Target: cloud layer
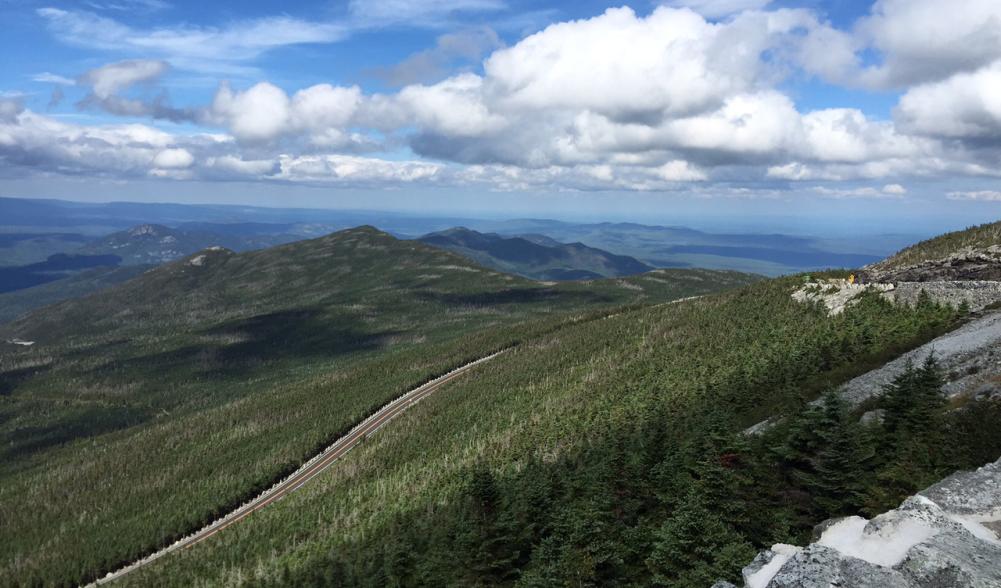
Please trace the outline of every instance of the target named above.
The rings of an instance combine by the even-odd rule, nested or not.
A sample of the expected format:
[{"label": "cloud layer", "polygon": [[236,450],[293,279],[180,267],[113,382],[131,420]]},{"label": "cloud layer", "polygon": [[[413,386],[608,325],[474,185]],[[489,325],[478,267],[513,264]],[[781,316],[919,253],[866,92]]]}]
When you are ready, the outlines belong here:
[{"label": "cloud layer", "polygon": [[[392,26],[408,18],[442,22],[459,12],[500,12],[506,6],[497,0],[425,0],[421,3],[353,0],[349,6],[350,23],[315,23],[284,17],[244,21],[223,29],[204,28],[136,30],[92,14],[49,8],[38,11],[53,32],[66,42],[95,47],[112,46],[163,57],[116,62],[84,72],[75,80],[42,73],[37,79],[87,88],[79,107],[119,115],[194,123],[202,132],[181,136],[143,125],[74,126],[24,109],[19,101],[0,102],[0,158],[7,173],[93,173],[110,175],[396,185],[416,183],[481,184],[500,189],[677,190],[705,184],[732,187],[811,183],[813,195],[843,198],[903,198],[912,179],[960,176],[991,178],[1001,173],[1001,4],[991,0],[970,0],[960,12],[933,0],[881,0],[850,30],[836,29],[810,10],[770,8],[766,0],[676,0],[644,16],[627,7],[611,9],[592,18],[554,24],[507,47],[487,28],[442,35],[434,47],[381,74],[403,87],[388,93],[367,93],[361,87],[324,84],[289,90],[267,81],[239,88],[223,81],[209,104],[174,107],[161,86],[169,68],[226,70],[279,45],[335,41],[353,26]],[[873,119],[857,107],[801,110],[783,88],[795,76],[856,88],[892,89],[901,95],[890,120]],[[476,59],[488,51],[481,68],[447,75],[455,59]],[[864,187],[816,187],[816,183],[870,183]],[[980,193],[956,193],[950,198],[992,200]]]}]

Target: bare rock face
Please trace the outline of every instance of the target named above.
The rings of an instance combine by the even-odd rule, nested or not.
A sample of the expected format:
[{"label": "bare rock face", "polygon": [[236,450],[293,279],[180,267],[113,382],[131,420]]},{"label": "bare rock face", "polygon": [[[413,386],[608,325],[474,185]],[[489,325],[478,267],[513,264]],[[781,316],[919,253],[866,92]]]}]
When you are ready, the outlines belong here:
[{"label": "bare rock face", "polygon": [[910,282],[898,282],[894,290],[893,300],[898,303],[912,305],[916,303],[923,292],[936,302],[956,307],[965,303],[973,310],[979,310],[1001,301],[1001,282],[995,281],[966,281]]},{"label": "bare rock face", "polygon": [[884,387],[891,382],[911,364],[919,365],[932,353],[947,373],[947,383],[944,390],[948,396],[959,395],[986,398],[991,396],[1001,373],[1001,312],[993,311],[971,321],[963,326],[909,352],[879,368],[857,377],[842,385],[837,391],[851,406],[856,406],[868,399],[882,394]]},{"label": "bare rock face", "polygon": [[760,584],[771,588],[828,588],[832,586],[864,588],[906,588],[910,586],[898,571],[891,569],[883,568],[857,558],[843,556],[834,549],[814,543],[793,556],[766,584]]},{"label": "bare rock face", "polygon": [[880,293],[889,299],[893,299],[892,291],[896,287],[892,284],[870,283],[865,284],[853,283],[843,279],[830,279],[817,282],[808,282],[792,294],[793,299],[799,302],[811,304],[818,303],[823,305],[831,316],[842,314],[846,309],[856,302],[861,294],[872,291]]},{"label": "bare rock face", "polygon": [[983,249],[963,249],[943,259],[928,260],[909,266],[893,266],[884,261],[867,267],[861,273],[866,281],[883,282],[918,282],[967,280],[980,281],[1001,281],[1001,246],[994,245]]},{"label": "bare rock face", "polygon": [[829,521],[818,527],[815,542],[804,548],[779,544],[761,553],[744,570],[745,588],[828,588],[832,586],[865,588],[1001,588],[1001,464],[1000,460],[973,472],[958,473],[908,499],[898,508],[868,521],[860,517],[848,517]]},{"label": "bare rock face", "polygon": [[[988,311],[960,327],[908,352],[878,368],[852,379],[838,387],[837,392],[850,406],[855,407],[870,399],[881,395],[886,387],[910,365],[921,365],[929,355],[934,355],[945,372],[947,380],[943,390],[948,397],[967,397],[976,400],[987,400],[1001,398],[1001,311]],[[745,429],[744,434],[757,435],[765,432],[782,420],[777,417],[773,417]],[[863,416],[865,422],[879,421],[881,413],[874,411]]]}]

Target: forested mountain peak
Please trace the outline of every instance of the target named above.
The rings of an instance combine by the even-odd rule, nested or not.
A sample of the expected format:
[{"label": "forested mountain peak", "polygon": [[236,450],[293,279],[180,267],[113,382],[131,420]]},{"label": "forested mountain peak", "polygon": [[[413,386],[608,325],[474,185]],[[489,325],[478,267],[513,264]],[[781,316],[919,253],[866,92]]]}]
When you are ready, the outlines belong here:
[{"label": "forested mountain peak", "polygon": [[131,328],[137,315],[172,325],[187,315],[187,322],[234,314],[243,314],[250,310],[305,307],[383,286],[416,287],[431,280],[457,283],[471,272],[492,276],[495,286],[506,285],[510,279],[473,266],[459,256],[417,243],[401,241],[368,225],[338,232],[312,240],[300,241],[264,250],[239,253],[214,245],[148,271],[134,279],[96,295],[69,301],[41,310],[18,321],[7,328],[41,339],[73,335],[73,326],[118,324],[123,328]]}]

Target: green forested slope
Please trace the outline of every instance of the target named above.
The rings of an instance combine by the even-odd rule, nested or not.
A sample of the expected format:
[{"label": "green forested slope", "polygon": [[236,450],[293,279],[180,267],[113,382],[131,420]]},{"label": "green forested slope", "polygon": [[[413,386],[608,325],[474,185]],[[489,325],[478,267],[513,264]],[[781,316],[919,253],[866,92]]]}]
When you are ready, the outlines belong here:
[{"label": "green forested slope", "polygon": [[469,360],[571,323],[596,318],[622,307],[656,303],[745,284],[754,278],[730,272],[676,271],[626,279],[552,287],[476,267],[458,256],[362,227],[320,239],[239,255],[224,250],[206,251],[91,296],[45,308],[2,328],[0,342],[14,336],[37,342],[31,348],[0,344],[0,575],[13,584],[70,584],[89,580],[200,525],[274,481],[386,401],[432,377]]},{"label": "green forested slope", "polygon": [[784,511],[783,495],[752,489],[759,482],[782,488],[777,466],[745,448],[735,432],[766,414],[796,412],[806,398],[949,327],[956,317],[953,310],[924,303],[916,308],[893,306],[876,296],[867,297],[838,317],[791,300],[797,280],[766,281],[733,293],[628,312],[525,338],[517,347],[418,405],[299,492],[193,549],[165,559],[126,578],[125,584],[302,585],[616,585],[651,584],[696,586],[712,575],[731,575],[752,556],[755,545],[794,536],[814,512]]},{"label": "green forested slope", "polygon": [[880,269],[893,269],[915,264],[925,261],[941,259],[956,253],[965,248],[986,249],[987,247],[1001,245],[1001,222],[994,222],[968,228],[964,230],[943,234],[908,247],[876,265]]}]

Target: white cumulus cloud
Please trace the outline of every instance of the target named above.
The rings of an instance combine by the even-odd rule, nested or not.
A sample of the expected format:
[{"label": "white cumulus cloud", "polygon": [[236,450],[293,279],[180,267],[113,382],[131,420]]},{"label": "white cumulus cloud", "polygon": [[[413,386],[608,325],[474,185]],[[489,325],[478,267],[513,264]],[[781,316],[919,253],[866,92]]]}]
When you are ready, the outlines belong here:
[{"label": "white cumulus cloud", "polygon": [[432,163],[412,161],[395,161],[340,155],[320,155],[292,156],[284,155],[280,157],[278,178],[300,182],[326,182],[343,181],[355,183],[368,183],[397,182],[410,183],[431,180],[443,170],[442,166]]},{"label": "white cumulus cloud", "polygon": [[153,165],[158,168],[165,169],[181,169],[190,167],[194,162],[194,157],[188,150],[181,148],[171,148],[159,152],[153,159]]},{"label": "white cumulus cloud", "polygon": [[863,82],[879,87],[898,87],[940,80],[965,71],[974,71],[1001,58],[1001,3],[996,0],[965,0],[958,5],[938,0],[876,0],[871,14],[856,26],[860,44],[879,50],[883,62],[863,71]]},{"label": "white cumulus cloud", "polygon": [[760,10],[772,3],[772,0],[672,0],[666,4],[676,7],[689,8],[709,18],[718,18],[749,10]]},{"label": "white cumulus cloud", "polygon": [[592,19],[557,24],[523,40],[513,47],[495,52],[484,64],[489,94],[504,108],[557,108],[584,109],[621,120],[643,120],[670,115],[698,113],[717,106],[728,96],[751,87],[760,68],[759,55],[761,47],[759,35],[727,35],[727,25],[713,25],[691,11],[659,8],[647,17],[639,17],[629,7],[609,10]]},{"label": "white cumulus cloud", "polygon": [[[869,13],[852,27],[836,28],[815,10],[772,8],[767,0],[671,0],[642,15],[628,7],[610,9],[593,17],[553,24],[506,47],[491,29],[468,29],[439,36],[433,46],[381,74],[401,87],[373,95],[358,87],[323,83],[303,88],[283,87],[270,81],[221,83],[211,103],[175,109],[160,86],[169,67],[247,74],[254,57],[279,46],[332,42],[362,28],[455,25],[456,15],[508,11],[503,0],[352,0],[343,21],[312,22],[285,16],[236,21],[220,27],[198,26],[138,28],[90,12],[45,8],[37,12],[64,43],[142,56],[92,69],[76,79],[90,93],[77,106],[99,108],[109,113],[197,123],[221,135],[175,136],[141,125],[73,125],[23,109],[24,99],[0,101],[0,156],[10,169],[38,168],[62,173],[157,174],[171,178],[253,178],[274,181],[382,185],[419,182],[485,184],[503,189],[649,190],[706,190],[719,185],[738,195],[744,181],[785,187],[792,182],[826,182],[804,193],[837,198],[901,198],[911,177],[1001,176],[1001,1],[969,0],[960,10],[935,0],[876,0]],[[851,105],[810,110],[795,100],[783,83],[803,76],[849,87],[896,89],[901,96],[890,120],[878,119]],[[34,79],[61,85],[63,77],[41,73]],[[408,146],[414,157],[400,162],[399,153]],[[470,65],[491,50],[479,69]],[[394,157],[368,157],[379,150]]]},{"label": "white cumulus cloud", "polygon": [[211,116],[225,126],[239,139],[252,142],[270,140],[287,130],[291,113],[289,96],[282,89],[270,83],[261,82],[244,91],[235,91],[227,84],[223,84],[216,94],[211,107]]},{"label": "white cumulus cloud", "polygon": [[920,85],[910,89],[900,100],[895,115],[901,126],[914,133],[941,137],[975,139],[1001,136],[1001,59],[991,65],[971,73],[961,73],[942,81]]}]

